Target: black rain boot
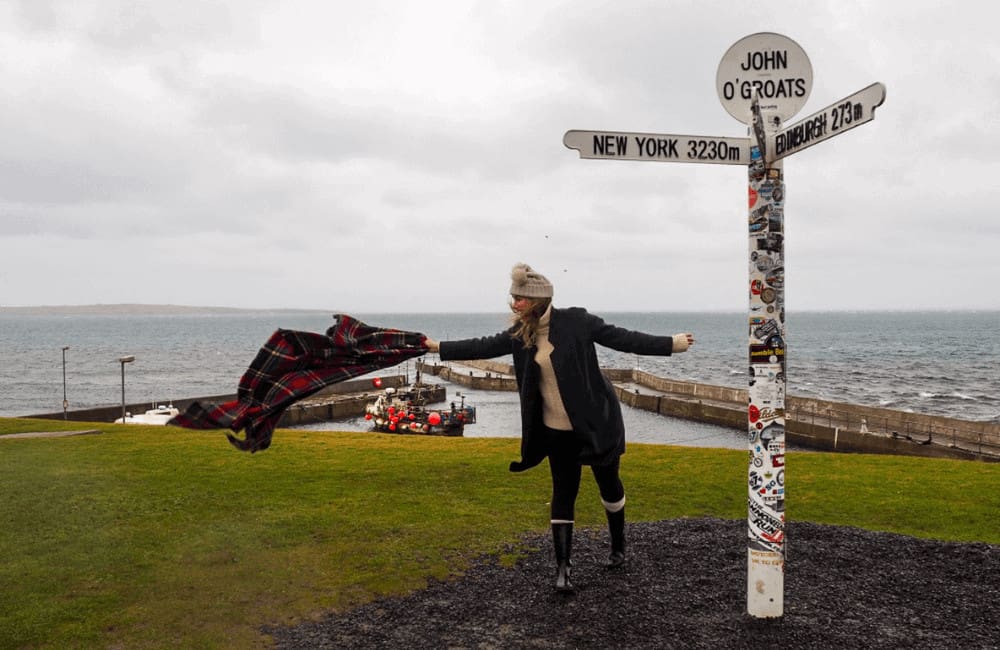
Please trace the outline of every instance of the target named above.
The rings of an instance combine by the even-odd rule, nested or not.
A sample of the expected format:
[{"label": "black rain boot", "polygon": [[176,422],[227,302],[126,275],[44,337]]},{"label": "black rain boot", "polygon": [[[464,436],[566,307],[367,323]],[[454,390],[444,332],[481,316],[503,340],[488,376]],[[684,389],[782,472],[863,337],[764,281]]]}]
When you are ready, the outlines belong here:
[{"label": "black rain boot", "polygon": [[555,523],[551,525],[557,565],[555,588],[559,593],[573,593],[575,589],[571,582],[571,559],[572,545],[573,523]]},{"label": "black rain boot", "polygon": [[624,533],[625,511],[623,507],[616,512],[611,512],[606,510],[608,524],[611,541],[611,552],[606,568],[613,569],[619,568],[625,564],[625,538]]}]

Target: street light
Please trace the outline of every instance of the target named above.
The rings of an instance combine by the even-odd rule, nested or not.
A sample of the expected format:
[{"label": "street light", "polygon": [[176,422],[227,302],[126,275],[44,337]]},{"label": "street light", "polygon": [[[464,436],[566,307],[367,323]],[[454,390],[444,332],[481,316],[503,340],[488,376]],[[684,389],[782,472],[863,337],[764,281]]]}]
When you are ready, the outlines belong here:
[{"label": "street light", "polygon": [[71,348],[68,346],[62,346],[62,360],[63,382],[63,400],[64,420],[67,420],[67,413],[68,405],[66,387],[66,351]]},{"label": "street light", "polygon": [[135,361],[135,355],[129,355],[118,358],[121,365],[121,383],[122,405],[122,423],[126,423],[125,396],[125,364]]}]

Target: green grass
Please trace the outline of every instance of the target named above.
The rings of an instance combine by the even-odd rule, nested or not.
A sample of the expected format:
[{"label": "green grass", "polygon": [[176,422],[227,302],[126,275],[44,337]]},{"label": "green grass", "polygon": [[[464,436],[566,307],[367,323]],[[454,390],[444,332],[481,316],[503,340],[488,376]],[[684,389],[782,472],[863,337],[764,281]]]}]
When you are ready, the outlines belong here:
[{"label": "green grass", "polygon": [[[0,647],[254,647],[267,643],[258,630],[263,624],[291,622],[424,586],[429,579],[457,574],[480,554],[501,554],[524,533],[547,529],[549,480],[545,466],[519,475],[506,471],[520,444],[516,439],[471,439],[279,430],[272,449],[251,456],[232,449],[220,432],[197,432],[171,428],[0,419],[0,434],[36,430],[100,428],[103,435],[0,441]],[[883,456],[789,453],[786,513],[790,520],[846,525],[946,540],[1000,542],[1000,464]],[[632,444],[622,463],[631,521],[708,516],[736,519],[746,518],[746,452]],[[578,503],[578,526],[603,526],[603,513],[593,481],[586,476]]]}]

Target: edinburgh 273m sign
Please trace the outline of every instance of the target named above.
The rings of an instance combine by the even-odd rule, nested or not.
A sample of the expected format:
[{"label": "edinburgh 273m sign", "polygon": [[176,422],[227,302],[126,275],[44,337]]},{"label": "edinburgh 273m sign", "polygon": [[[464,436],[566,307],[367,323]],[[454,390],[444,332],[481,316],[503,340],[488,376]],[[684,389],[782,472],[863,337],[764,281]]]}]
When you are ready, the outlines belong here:
[{"label": "edinburgh 273m sign", "polygon": [[774,160],[779,159],[858,126],[874,119],[874,111],[885,99],[885,86],[880,83],[875,83],[796,123],[773,136],[774,146],[769,148],[774,152]]}]

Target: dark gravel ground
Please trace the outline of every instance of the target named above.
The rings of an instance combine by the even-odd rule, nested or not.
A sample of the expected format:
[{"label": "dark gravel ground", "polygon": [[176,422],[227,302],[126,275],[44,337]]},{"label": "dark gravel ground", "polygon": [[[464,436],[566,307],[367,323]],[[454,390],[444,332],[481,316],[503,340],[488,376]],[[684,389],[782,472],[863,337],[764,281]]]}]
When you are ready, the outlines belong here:
[{"label": "dark gravel ground", "polygon": [[453,649],[534,648],[850,648],[1000,648],[1000,546],[941,542],[857,529],[794,522],[789,524],[784,593],[784,616],[779,619],[753,619],[746,614],[746,521],[707,519],[672,520],[628,525],[628,565],[614,572],[602,568],[608,552],[606,531],[578,530],[574,542],[574,581],[578,592],[568,596],[553,591],[554,563],[549,537],[527,539],[529,553],[511,569],[486,558],[464,574],[403,597],[387,599],[296,626],[266,629],[279,648],[449,648]]}]

